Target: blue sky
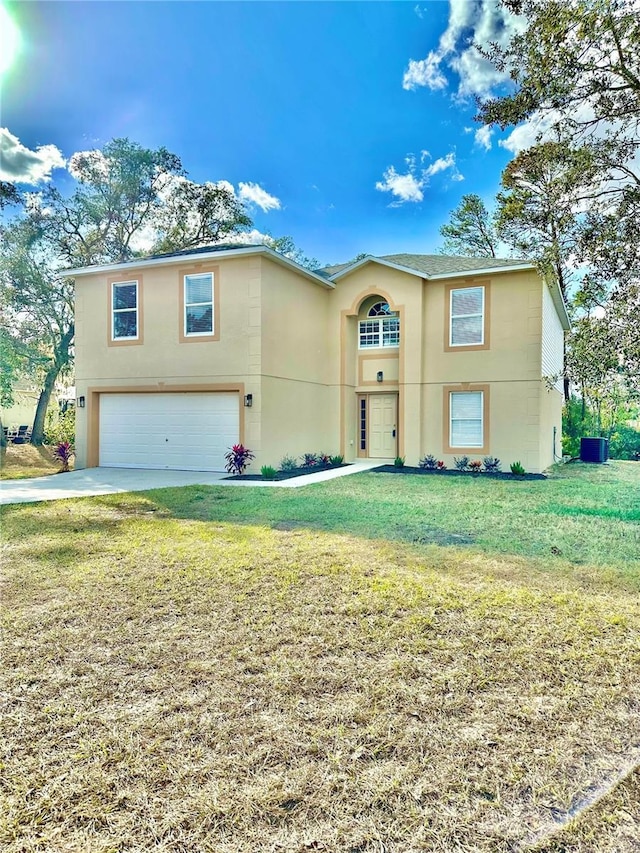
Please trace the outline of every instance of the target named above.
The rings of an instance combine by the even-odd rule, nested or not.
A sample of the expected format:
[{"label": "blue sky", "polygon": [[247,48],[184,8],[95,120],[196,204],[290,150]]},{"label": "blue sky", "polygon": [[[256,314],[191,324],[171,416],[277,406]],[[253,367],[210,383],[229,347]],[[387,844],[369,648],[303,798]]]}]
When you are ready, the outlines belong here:
[{"label": "blue sky", "polygon": [[23,189],[35,191],[50,179],[63,188],[70,180],[64,166],[74,152],[97,148],[115,136],[125,136],[147,147],[164,146],[181,157],[192,181],[228,181],[248,206],[257,230],[279,236],[288,233],[305,252],[326,263],[346,261],[358,253],[434,252],[442,241],[437,231],[465,193],[475,192],[490,202],[498,186],[501,169],[530,137],[529,129],[489,133],[473,122],[475,99],[499,91],[502,82],[467,42],[471,36],[480,41],[505,38],[516,24],[488,0],[452,0],[448,2],[101,2],[71,2],[4,3],[21,33],[21,47],[2,81],[1,120],[3,135],[2,178],[18,180]]}]

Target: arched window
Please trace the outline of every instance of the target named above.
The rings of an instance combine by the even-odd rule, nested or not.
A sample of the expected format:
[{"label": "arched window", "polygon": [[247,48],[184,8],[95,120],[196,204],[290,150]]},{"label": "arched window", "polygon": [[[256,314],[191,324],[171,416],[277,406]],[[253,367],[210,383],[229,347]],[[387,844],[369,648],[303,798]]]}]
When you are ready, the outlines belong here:
[{"label": "arched window", "polygon": [[366,319],[360,320],[359,325],[359,348],[398,347],[400,338],[399,319],[398,313],[391,311],[389,304],[383,301],[378,301],[370,307],[366,315]]}]

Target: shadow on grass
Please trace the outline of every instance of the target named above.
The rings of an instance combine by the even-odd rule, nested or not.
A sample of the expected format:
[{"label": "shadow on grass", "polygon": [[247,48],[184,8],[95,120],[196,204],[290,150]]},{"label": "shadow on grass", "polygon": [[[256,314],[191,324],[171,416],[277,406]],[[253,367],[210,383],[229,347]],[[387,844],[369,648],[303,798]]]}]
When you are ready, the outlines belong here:
[{"label": "shadow on grass", "polygon": [[640,468],[628,469],[623,466],[620,470],[572,470],[566,478],[562,470],[546,481],[518,482],[461,478],[444,478],[364,473],[297,489],[233,487],[200,485],[47,503],[32,508],[15,506],[3,510],[7,532],[14,536],[40,535],[44,530],[83,538],[89,547],[94,539],[123,532],[122,521],[141,519],[170,519],[264,527],[279,530],[307,529],[410,544],[416,548],[440,546],[485,553],[489,557],[503,556],[535,560],[537,568],[547,572],[581,575],[590,584],[597,573],[605,583],[640,589],[640,527],[636,524]]}]

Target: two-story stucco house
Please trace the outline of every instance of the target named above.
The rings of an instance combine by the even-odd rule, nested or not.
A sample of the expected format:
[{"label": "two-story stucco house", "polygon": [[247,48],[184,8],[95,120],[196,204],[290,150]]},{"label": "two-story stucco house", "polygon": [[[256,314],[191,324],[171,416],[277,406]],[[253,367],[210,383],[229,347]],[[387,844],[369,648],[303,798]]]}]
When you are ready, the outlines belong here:
[{"label": "two-story stucco house", "polygon": [[224,453],[233,443],[242,442],[257,454],[251,470],[306,452],[342,453],[346,459],[403,457],[413,466],[427,453],[452,466],[454,456],[499,456],[504,468],[517,459],[530,471],[541,471],[560,453],[562,393],[559,385],[549,388],[543,377],[561,372],[564,334],[570,323],[557,286],[545,282],[528,262],[408,254],[372,257],[313,273],[263,246],[220,246],[130,262],[69,271],[76,284],[77,467],[98,466],[224,470]]}]

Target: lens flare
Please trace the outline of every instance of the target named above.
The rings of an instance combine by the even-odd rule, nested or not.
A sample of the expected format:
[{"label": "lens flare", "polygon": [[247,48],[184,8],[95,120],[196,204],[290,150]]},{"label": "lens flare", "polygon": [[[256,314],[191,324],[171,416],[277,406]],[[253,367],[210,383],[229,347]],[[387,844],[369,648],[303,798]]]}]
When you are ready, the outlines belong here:
[{"label": "lens flare", "polygon": [[6,72],[11,66],[19,49],[20,43],[20,35],[19,30],[8,11],[4,6],[0,5],[0,75]]}]

